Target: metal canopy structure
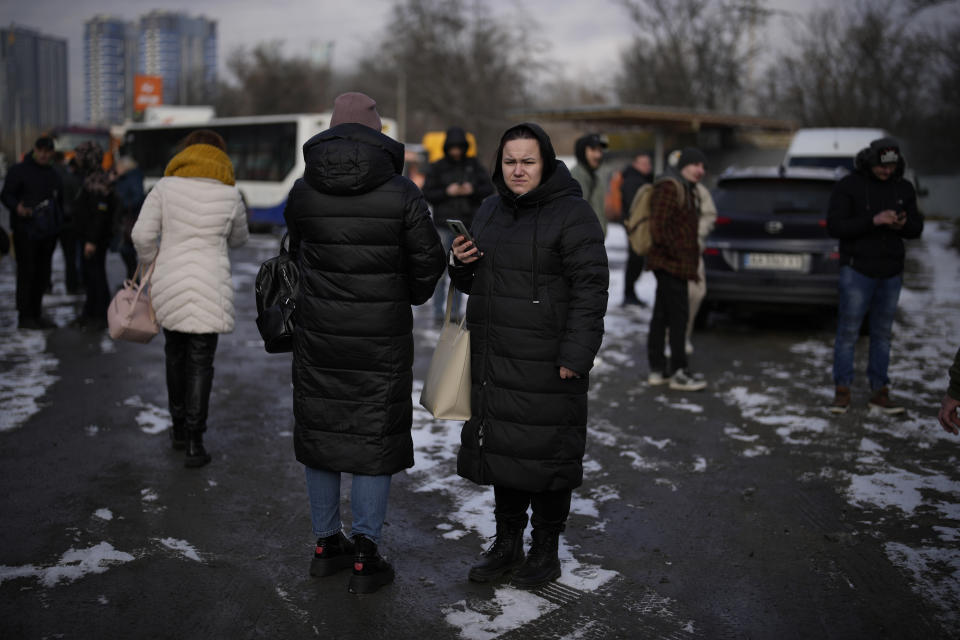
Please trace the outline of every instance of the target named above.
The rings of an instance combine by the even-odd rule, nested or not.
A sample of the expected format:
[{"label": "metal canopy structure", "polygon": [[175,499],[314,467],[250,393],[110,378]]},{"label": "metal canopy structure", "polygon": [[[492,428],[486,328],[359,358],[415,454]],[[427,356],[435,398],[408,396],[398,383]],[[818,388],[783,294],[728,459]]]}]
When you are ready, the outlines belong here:
[{"label": "metal canopy structure", "polygon": [[596,129],[613,130],[635,129],[639,128],[652,130],[655,137],[655,156],[656,172],[661,171],[664,146],[664,134],[669,133],[686,133],[713,130],[729,131],[739,129],[747,129],[781,133],[789,133],[796,130],[798,124],[792,120],[745,115],[698,111],[690,109],[662,106],[627,104],[619,105],[594,105],[542,110],[519,110],[512,112],[513,116],[528,120],[577,123]]}]

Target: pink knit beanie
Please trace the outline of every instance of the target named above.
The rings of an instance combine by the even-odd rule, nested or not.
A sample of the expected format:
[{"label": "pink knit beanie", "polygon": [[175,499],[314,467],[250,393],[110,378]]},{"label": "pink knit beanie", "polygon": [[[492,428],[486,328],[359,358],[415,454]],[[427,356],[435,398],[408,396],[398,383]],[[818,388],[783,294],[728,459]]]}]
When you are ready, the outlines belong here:
[{"label": "pink knit beanie", "polygon": [[365,94],[357,92],[349,92],[340,95],[335,99],[333,112],[330,123],[331,128],[343,123],[358,123],[374,129],[379,132],[382,128],[381,120],[376,108],[376,102]]}]

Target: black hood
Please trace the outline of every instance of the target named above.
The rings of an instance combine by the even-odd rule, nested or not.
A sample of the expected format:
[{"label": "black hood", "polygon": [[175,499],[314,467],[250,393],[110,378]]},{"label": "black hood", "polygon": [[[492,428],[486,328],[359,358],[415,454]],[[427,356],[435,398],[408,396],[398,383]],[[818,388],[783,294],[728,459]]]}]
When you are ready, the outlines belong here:
[{"label": "black hood", "polygon": [[454,126],[447,130],[443,147],[444,155],[448,156],[450,147],[460,147],[464,150],[464,158],[469,147],[469,143],[464,129]]},{"label": "black hood", "polygon": [[304,144],[303,151],[306,167],[303,179],[312,187],[321,192],[338,195],[352,195],[371,191],[402,171],[404,152],[403,145],[382,133],[363,125],[355,123],[343,123],[316,135]]},{"label": "black hood", "polygon": [[525,122],[513,126],[506,130],[499,143],[493,168],[492,180],[498,192],[504,197],[512,200],[517,197],[506,185],[502,173],[501,165],[504,145],[507,137],[518,129],[525,128],[532,132],[537,139],[544,165],[543,174],[541,178],[541,184],[526,196],[538,191],[550,180],[558,165],[566,167],[562,162],[558,161],[550,138],[540,126],[534,123]]},{"label": "black hood", "polygon": [[606,149],[606,144],[598,133],[590,133],[580,137],[575,142],[574,153],[578,166],[581,166],[592,175],[597,171],[591,167],[587,161],[586,156],[586,148],[592,146],[599,146]]},{"label": "black hood", "polygon": [[[492,179],[497,191],[505,201],[513,203],[516,207],[535,206],[563,196],[582,197],[582,191],[578,182],[572,178],[565,164],[557,159],[556,154],[549,137],[539,125],[527,122],[516,125],[507,130],[502,137],[497,152]],[[536,136],[544,163],[544,168],[540,184],[528,193],[518,196],[508,189],[502,174],[501,163],[505,139],[518,128],[526,128]]]},{"label": "black hood", "polygon": [[897,155],[897,166],[890,179],[899,179],[903,177],[905,170],[905,159],[900,149],[899,143],[896,139],[889,137],[884,137],[871,142],[869,146],[861,150],[857,155],[855,159],[855,170],[868,177],[876,179],[871,169],[881,163],[880,155],[884,150],[891,149],[895,150]]}]

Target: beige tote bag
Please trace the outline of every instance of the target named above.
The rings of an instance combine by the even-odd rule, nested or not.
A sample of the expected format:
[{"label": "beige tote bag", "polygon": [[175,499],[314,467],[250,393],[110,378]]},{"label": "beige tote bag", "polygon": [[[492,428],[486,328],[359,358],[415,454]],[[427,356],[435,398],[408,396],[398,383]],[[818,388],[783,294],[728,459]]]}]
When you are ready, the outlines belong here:
[{"label": "beige tote bag", "polygon": [[459,324],[451,323],[451,315],[453,298],[455,291],[452,281],[447,294],[445,318],[442,330],[429,368],[420,399],[420,404],[436,418],[452,420],[468,420],[471,416],[470,399],[471,387],[469,331],[465,327],[465,313]]}]

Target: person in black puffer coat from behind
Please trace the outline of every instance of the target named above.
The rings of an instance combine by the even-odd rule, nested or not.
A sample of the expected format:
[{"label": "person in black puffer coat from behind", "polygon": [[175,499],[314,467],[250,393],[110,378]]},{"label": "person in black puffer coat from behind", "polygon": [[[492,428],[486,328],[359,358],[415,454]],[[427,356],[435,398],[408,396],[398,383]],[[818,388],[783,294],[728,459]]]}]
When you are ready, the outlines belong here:
[{"label": "person in black puffer coat from behind", "polygon": [[[511,579],[516,586],[531,589],[561,576],[557,542],[569,514],[572,491],[582,483],[587,416],[588,375],[601,344],[608,293],[609,272],[602,228],[591,206],[581,196],[581,189],[562,161],[558,161],[549,138],[537,124],[525,123],[508,129],[500,141],[492,180],[499,194],[486,199],[475,217],[471,232],[477,246],[460,235],[454,239],[451,275],[457,288],[469,295],[466,318],[471,340],[471,417],[463,426],[458,461],[458,474],[476,483],[494,485],[496,540],[469,573],[469,579],[483,583],[516,569]],[[522,543],[530,506],[533,544],[525,558]]]},{"label": "person in black puffer coat from behind", "polygon": [[[395,570],[378,552],[392,474],[413,466],[412,415],[413,316],[411,306],[426,303],[444,270],[445,256],[422,194],[412,182],[401,176],[404,146],[383,134],[375,101],[361,93],[345,93],[336,99],[330,127],[304,144],[305,174],[290,190],[285,212],[291,248],[301,271],[293,349],[294,436],[296,457],[305,467],[316,548],[310,571],[313,576],[325,576],[353,566],[348,588],[353,593],[370,593],[393,580]],[[341,473],[352,473],[352,540],[343,535],[339,509]]]}]

